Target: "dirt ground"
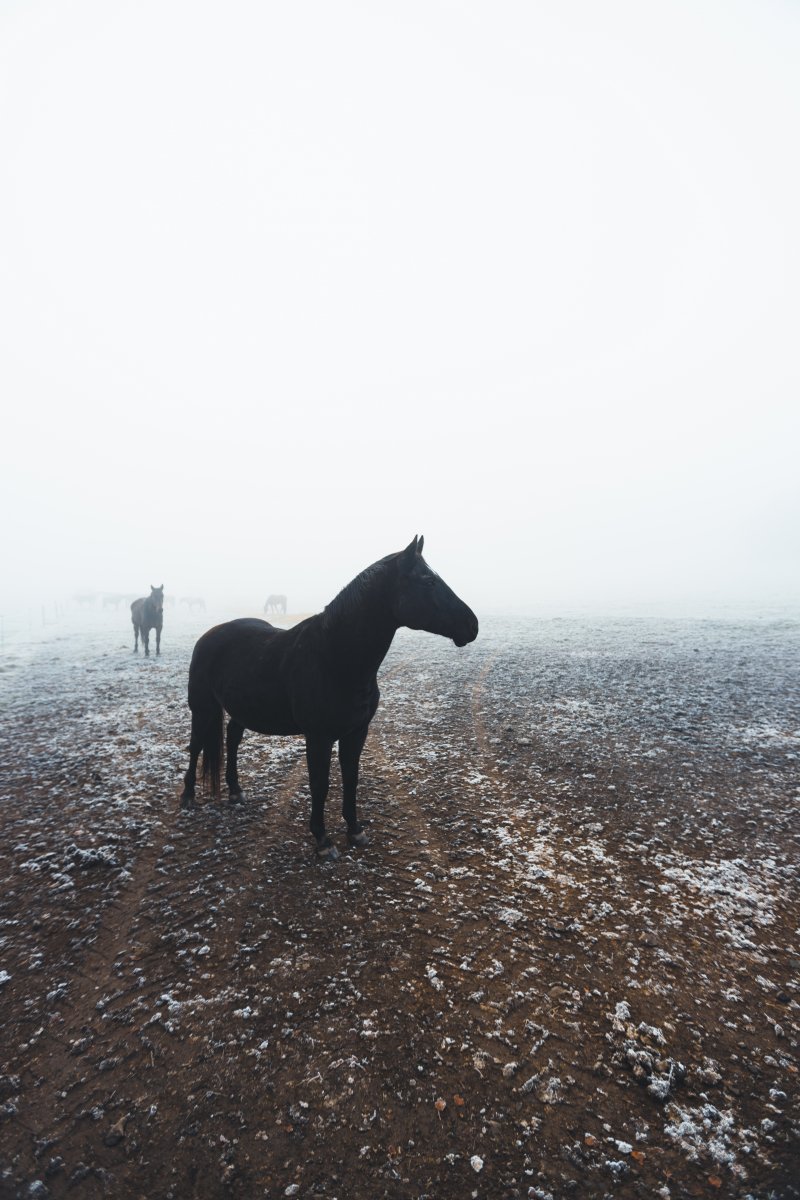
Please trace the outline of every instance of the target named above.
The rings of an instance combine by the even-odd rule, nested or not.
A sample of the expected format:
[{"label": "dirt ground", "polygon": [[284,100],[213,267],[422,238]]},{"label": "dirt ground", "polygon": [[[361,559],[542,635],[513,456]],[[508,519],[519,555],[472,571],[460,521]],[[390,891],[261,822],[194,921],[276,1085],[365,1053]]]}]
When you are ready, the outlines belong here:
[{"label": "dirt ground", "polygon": [[462,651],[429,635],[400,632],[381,673],[382,701],[364,753],[360,799],[371,845],[348,850],[338,818],[339,788],[329,797],[329,824],[342,853],[337,863],[319,864],[306,832],[309,806],[302,741],[246,737],[240,756],[245,805],[203,803],[191,814],[177,806],[189,727],[184,691],[192,643],[211,618],[166,615],[162,657],[134,656],[124,617],[102,612],[66,616],[44,636],[5,644],[2,658],[0,972],[0,1197],[175,1198],[323,1197],[344,1200],[536,1197],[800,1197],[798,847],[800,625],[790,622],[618,622],[485,620],[478,642]]}]

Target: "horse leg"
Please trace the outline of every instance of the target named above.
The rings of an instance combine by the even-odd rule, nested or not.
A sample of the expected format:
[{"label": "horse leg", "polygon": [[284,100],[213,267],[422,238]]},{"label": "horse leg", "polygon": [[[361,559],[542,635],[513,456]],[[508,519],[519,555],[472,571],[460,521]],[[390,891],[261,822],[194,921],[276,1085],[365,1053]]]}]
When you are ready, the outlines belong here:
[{"label": "horse leg", "polygon": [[145,655],[149,657],[149,627],[142,625],[141,630],[142,643],[144,648]]},{"label": "horse leg", "polygon": [[156,634],[156,656],[160,655],[160,641],[162,625],[155,626]]},{"label": "horse leg", "polygon": [[338,749],[343,788],[343,797],[342,814],[347,825],[349,843],[354,846],[365,846],[368,840],[362,824],[357,820],[356,801],[356,794],[358,782],[360,756],[367,736],[368,724],[361,729],[340,739]]},{"label": "horse leg", "polygon": [[306,754],[312,802],[310,825],[311,832],[315,839],[317,853],[322,857],[333,859],[339,856],[325,830],[324,813],[325,803],[329,787],[331,754],[334,742],[326,738],[306,736]]},{"label": "horse leg", "polygon": [[190,809],[194,807],[197,767],[198,760],[204,743],[203,724],[193,711],[191,733],[189,749],[190,757],[189,766],[184,778],[184,788],[180,798],[180,803],[182,808]]},{"label": "horse leg", "polygon": [[227,727],[226,744],[227,756],[225,777],[231,803],[241,802],[244,797],[238,780],[238,749],[244,734],[244,726],[230,718]]},{"label": "horse leg", "polygon": [[133,622],[134,631],[135,635],[135,640],[134,653],[138,652],[139,631],[139,627],[137,623]]}]

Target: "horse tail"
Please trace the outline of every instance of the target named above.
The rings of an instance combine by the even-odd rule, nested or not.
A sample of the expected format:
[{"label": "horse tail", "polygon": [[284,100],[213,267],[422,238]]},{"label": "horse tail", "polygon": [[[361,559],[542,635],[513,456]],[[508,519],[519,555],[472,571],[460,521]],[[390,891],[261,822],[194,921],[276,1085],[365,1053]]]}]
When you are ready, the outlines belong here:
[{"label": "horse tail", "polygon": [[195,645],[190,663],[188,687],[188,702],[192,715],[192,726],[190,746],[190,773],[202,752],[202,779],[215,799],[219,797],[221,789],[221,773],[223,757],[224,725],[223,706],[216,694],[210,673],[217,636],[217,630],[211,630],[202,636]]},{"label": "horse tail", "polygon": [[224,715],[222,706],[215,700],[205,725],[202,744],[203,759],[202,774],[204,784],[208,785],[212,798],[217,799],[221,791],[221,773],[223,757],[224,737]]}]

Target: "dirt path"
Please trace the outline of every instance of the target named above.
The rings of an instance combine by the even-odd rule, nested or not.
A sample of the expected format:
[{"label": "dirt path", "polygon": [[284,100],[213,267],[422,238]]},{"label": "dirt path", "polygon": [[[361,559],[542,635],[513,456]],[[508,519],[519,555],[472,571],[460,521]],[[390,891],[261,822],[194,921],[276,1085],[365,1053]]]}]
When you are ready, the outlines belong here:
[{"label": "dirt path", "polygon": [[183,698],[190,638],[175,638],[159,664],[135,659],[104,630],[6,665],[2,821],[0,1116],[0,1194],[11,1197],[381,1197],[742,1196],[798,1196],[798,1012],[796,762],[798,715],[787,701],[798,664],[797,634],[699,630],[633,639],[619,631],[537,627],[527,635],[492,623],[464,655],[435,639],[400,636],[382,675],[383,702],[364,753],[361,792],[372,844],[349,851],[338,822],[339,781],[329,799],[329,822],[343,855],[334,865],[317,863],[307,838],[308,799],[302,743],[247,737],[240,755],[247,802],[180,812],[177,801],[188,725]]}]

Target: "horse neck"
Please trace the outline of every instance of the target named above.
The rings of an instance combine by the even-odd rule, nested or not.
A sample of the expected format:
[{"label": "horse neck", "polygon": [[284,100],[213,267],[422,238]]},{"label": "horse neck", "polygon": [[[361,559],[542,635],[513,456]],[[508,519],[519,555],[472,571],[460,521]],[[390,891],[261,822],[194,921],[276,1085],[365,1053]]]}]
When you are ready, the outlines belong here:
[{"label": "horse neck", "polygon": [[388,580],[377,574],[371,579],[366,571],[355,580],[324,610],[323,623],[331,653],[344,670],[353,677],[374,678],[390,647],[398,626],[391,614]]}]

